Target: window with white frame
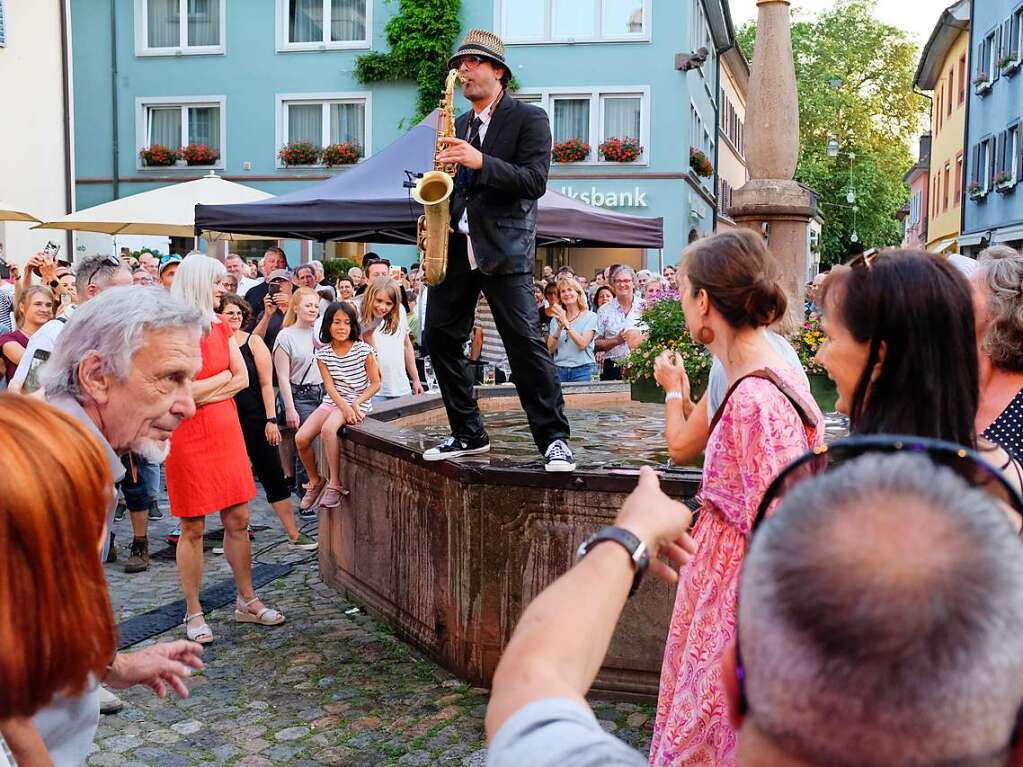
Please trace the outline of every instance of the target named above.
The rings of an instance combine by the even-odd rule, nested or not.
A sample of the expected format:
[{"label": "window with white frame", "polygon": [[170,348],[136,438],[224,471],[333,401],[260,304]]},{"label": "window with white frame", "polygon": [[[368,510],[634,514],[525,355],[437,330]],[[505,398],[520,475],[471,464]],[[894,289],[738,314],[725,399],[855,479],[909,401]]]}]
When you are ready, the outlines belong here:
[{"label": "window with white frame", "polygon": [[911,201],[909,221],[909,225],[912,226],[919,222],[921,213],[922,192],[918,190],[912,196]]},{"label": "window with white frame", "polygon": [[632,138],[638,140],[643,149],[636,163],[646,163],[649,151],[649,87],[643,86],[634,88],[626,87],[582,89],[547,89],[516,94],[516,98],[535,104],[545,110],[550,118],[552,137],[555,145],[576,138],[590,145],[591,151],[586,163],[606,163],[598,150],[599,145],[613,138]]},{"label": "window with white frame", "polygon": [[620,40],[649,39],[649,21],[651,0],[496,0],[503,39],[509,43],[521,43],[563,41]]},{"label": "window with white frame", "polygon": [[135,0],[136,55],[218,54],[225,52],[224,35],[226,4],[227,0]]},{"label": "window with white frame", "polygon": [[154,98],[141,98],[136,100],[136,142],[139,150],[157,145],[173,150],[194,145],[206,146],[217,158],[209,163],[188,162],[192,165],[206,165],[210,167],[224,167],[224,136],[226,131],[225,120],[224,97],[216,97]]},{"label": "window with white frame", "polygon": [[1000,165],[1008,177],[1007,184],[1014,186],[1020,179],[1019,157],[1020,153],[1020,123],[1018,122],[1009,127],[1006,131],[1003,148],[1003,154]]},{"label": "window with white frame", "polygon": [[695,51],[702,47],[706,47],[708,51],[713,52],[713,48],[710,28],[703,5],[703,0],[692,0],[691,11],[691,25],[690,30],[692,50]]},{"label": "window with white frame", "polygon": [[[278,146],[302,141],[309,142],[319,148],[337,144],[354,143],[360,148],[362,157],[368,156],[367,138],[369,131],[369,95],[364,93],[357,94],[338,93],[334,94],[285,94],[277,96],[278,110]],[[278,167],[282,166],[278,159]]]},{"label": "window with white frame", "polygon": [[370,43],[372,0],[276,0],[277,5],[278,51],[353,48],[368,48]]}]

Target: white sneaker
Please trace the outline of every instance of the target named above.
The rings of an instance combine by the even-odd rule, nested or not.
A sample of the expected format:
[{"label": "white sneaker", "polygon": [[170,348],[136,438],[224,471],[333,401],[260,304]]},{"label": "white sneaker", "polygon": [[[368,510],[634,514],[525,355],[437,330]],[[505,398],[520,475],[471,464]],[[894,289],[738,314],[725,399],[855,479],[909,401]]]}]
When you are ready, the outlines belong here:
[{"label": "white sneaker", "polygon": [[548,447],[545,453],[545,470],[548,472],[571,472],[576,469],[576,465],[572,451],[570,449],[564,441],[559,439],[551,443]]},{"label": "white sneaker", "polygon": [[125,705],[124,701],[101,685],[98,690],[100,701],[100,714],[113,714],[123,709]]}]

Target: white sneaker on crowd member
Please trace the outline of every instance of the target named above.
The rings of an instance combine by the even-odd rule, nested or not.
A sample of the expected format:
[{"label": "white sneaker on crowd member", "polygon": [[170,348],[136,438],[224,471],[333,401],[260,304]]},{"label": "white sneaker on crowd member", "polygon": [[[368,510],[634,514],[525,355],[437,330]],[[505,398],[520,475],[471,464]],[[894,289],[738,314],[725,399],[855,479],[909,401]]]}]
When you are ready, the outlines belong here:
[{"label": "white sneaker on crowd member", "polygon": [[101,685],[99,688],[100,710],[100,714],[113,714],[123,709],[125,705],[124,701]]},{"label": "white sneaker on crowd member", "polygon": [[548,447],[545,453],[545,470],[548,472],[570,472],[576,470],[576,463],[573,454],[571,450],[564,441],[559,439],[551,443]]}]

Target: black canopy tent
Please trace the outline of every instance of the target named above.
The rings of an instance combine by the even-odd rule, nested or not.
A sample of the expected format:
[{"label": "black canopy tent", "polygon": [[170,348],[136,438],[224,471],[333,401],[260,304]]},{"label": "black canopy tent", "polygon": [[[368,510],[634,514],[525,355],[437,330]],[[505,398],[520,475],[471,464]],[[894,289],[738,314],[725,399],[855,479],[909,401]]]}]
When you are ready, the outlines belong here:
[{"label": "black canopy tent", "polygon": [[[420,173],[432,168],[436,134],[436,111],[416,127],[367,160],[324,182],[259,202],[223,205],[195,205],[196,232],[212,231],[261,236],[269,238],[404,244],[415,242],[415,227],[423,209],[409,195],[410,190],[404,187],[408,171]],[[663,219],[630,215],[597,208],[549,190],[539,201],[537,244],[542,246],[663,248]]]}]

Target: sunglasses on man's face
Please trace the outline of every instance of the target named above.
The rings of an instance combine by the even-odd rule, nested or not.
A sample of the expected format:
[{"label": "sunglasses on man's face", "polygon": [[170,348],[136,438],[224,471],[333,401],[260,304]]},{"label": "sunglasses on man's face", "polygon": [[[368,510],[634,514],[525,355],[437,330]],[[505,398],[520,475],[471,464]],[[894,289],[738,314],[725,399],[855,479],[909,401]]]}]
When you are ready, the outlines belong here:
[{"label": "sunglasses on man's face", "polygon": [[460,69],[463,65],[468,69],[474,69],[487,60],[486,58],[478,55],[467,55],[458,58],[453,65],[454,70]]}]

